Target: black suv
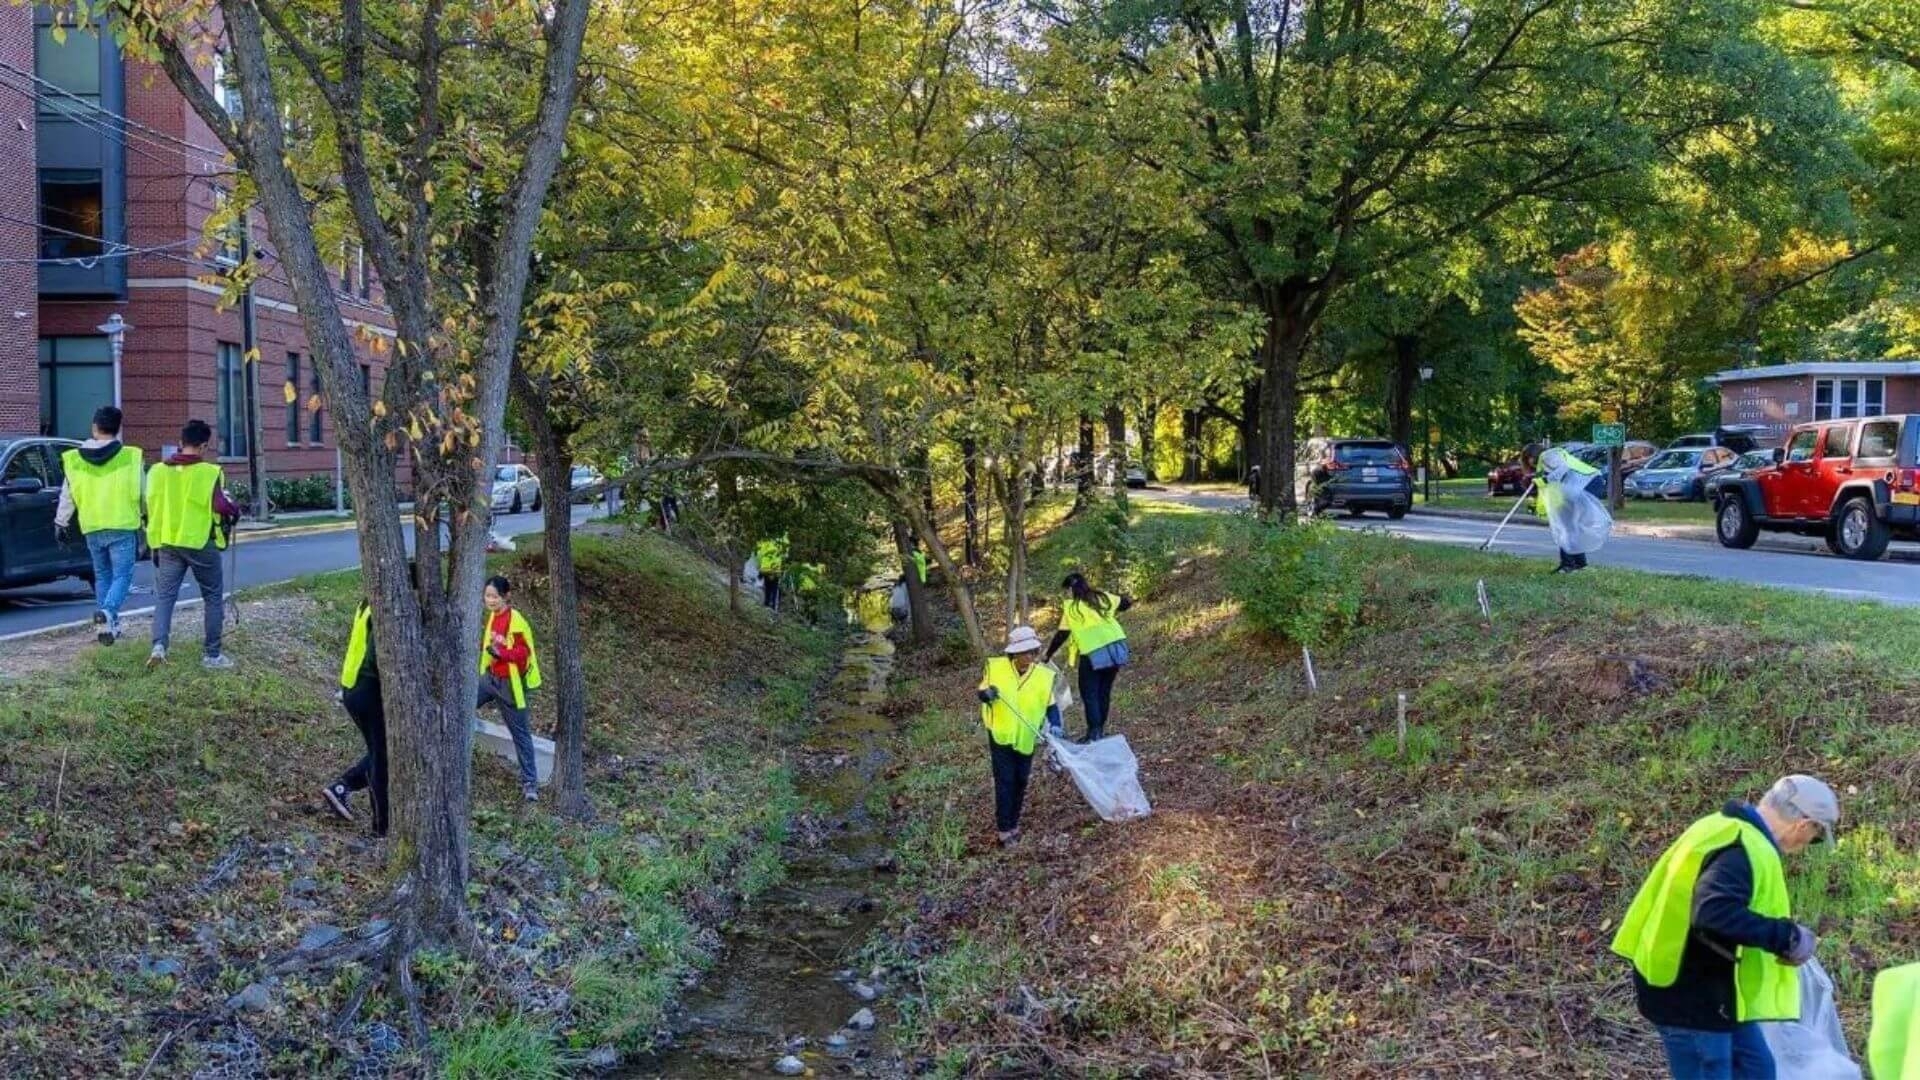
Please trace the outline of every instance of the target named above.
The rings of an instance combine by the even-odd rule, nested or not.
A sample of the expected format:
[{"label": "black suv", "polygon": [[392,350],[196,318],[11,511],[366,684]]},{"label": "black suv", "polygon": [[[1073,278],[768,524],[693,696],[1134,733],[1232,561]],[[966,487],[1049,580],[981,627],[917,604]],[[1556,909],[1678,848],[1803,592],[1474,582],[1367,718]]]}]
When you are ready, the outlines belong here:
[{"label": "black suv", "polygon": [[1313,512],[1318,514],[1337,507],[1356,517],[1371,509],[1385,512],[1391,519],[1402,519],[1413,503],[1413,481],[1407,457],[1396,443],[1376,437],[1329,440],[1311,465],[1309,488]]},{"label": "black suv", "polygon": [[34,437],[0,437],[0,587],[10,588],[38,584],[69,576],[92,580],[92,562],[87,548],[76,528],[73,539],[64,544],[55,539],[54,519],[65,474],[61,454],[80,444],[70,440]]}]

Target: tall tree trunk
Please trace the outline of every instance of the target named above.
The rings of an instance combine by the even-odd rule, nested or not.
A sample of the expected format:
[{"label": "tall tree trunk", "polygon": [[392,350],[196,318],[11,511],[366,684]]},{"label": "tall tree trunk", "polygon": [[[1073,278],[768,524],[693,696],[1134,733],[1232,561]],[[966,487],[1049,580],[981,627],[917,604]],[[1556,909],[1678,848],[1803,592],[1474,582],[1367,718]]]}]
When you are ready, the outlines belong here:
[{"label": "tall tree trunk", "polygon": [[565,816],[582,820],[592,814],[585,787],[584,737],[587,688],[582,657],[578,583],[571,542],[571,477],[573,462],[571,432],[557,423],[548,408],[551,392],[543,393],[532,378],[516,368],[513,389],[522,417],[532,433],[543,496],[544,549],[549,573],[551,627],[546,667],[554,690],[557,715],[555,735],[555,781],[557,809]]},{"label": "tall tree trunk", "polygon": [[883,486],[880,491],[895,503],[897,509],[906,517],[914,532],[941,570],[948,585],[950,596],[961,619],[976,657],[983,660],[988,656],[987,645],[969,587],[934,525],[913,493]]},{"label": "tall tree trunk", "polygon": [[1108,445],[1108,456],[1112,472],[1110,483],[1117,491],[1125,492],[1125,476],[1129,463],[1125,413],[1121,406],[1116,404],[1107,406],[1103,414]]},{"label": "tall tree trunk", "polygon": [[905,520],[894,518],[892,529],[906,584],[910,613],[911,640],[925,644],[933,639],[934,629],[926,586],[920,579],[913,556],[914,542],[912,527]]},{"label": "tall tree trunk", "polygon": [[1419,389],[1419,338],[1414,335],[1396,335],[1392,340],[1394,359],[1390,380],[1388,402],[1390,434],[1392,439],[1411,453],[1414,436],[1412,418],[1415,397]]},{"label": "tall tree trunk", "polygon": [[1181,478],[1183,482],[1194,483],[1201,480],[1202,456],[1203,414],[1197,409],[1183,409],[1182,414],[1182,465]]},{"label": "tall tree trunk", "polygon": [[1076,499],[1073,511],[1077,512],[1086,505],[1092,496],[1095,483],[1094,463],[1095,433],[1094,421],[1091,414],[1083,411],[1078,415],[1077,446],[1075,466]]},{"label": "tall tree trunk", "polygon": [[1253,467],[1262,466],[1264,449],[1261,439],[1262,423],[1262,409],[1264,378],[1256,376],[1242,384],[1242,402],[1238,430],[1240,454],[1238,479],[1244,483]]},{"label": "tall tree trunk", "polygon": [[1155,464],[1156,432],[1157,421],[1161,410],[1159,401],[1149,400],[1144,405],[1138,417],[1141,446],[1141,466],[1147,480],[1152,483],[1157,480]]},{"label": "tall tree trunk", "polygon": [[961,437],[960,448],[963,460],[962,505],[964,526],[963,545],[964,560],[969,567],[979,567],[981,558],[980,541],[979,484],[979,447],[976,439],[970,434]]},{"label": "tall tree trunk", "polygon": [[731,463],[722,463],[716,470],[716,500],[722,527],[722,548],[727,562],[729,590],[729,612],[735,614],[740,614],[744,555],[741,546],[736,543],[735,535],[737,526],[735,515],[738,504],[738,471]]},{"label": "tall tree trunk", "polygon": [[1260,509],[1263,513],[1291,520],[1297,513],[1295,428],[1298,409],[1298,372],[1310,330],[1316,296],[1303,286],[1270,289],[1266,298],[1267,327],[1261,350],[1262,371],[1260,405],[1261,455]]}]

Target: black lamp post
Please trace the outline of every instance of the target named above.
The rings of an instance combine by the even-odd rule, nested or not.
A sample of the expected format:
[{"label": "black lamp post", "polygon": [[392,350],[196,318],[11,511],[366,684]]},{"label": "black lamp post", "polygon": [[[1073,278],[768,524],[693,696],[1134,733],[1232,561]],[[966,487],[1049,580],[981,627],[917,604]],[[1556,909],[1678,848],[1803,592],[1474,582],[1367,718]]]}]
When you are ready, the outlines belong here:
[{"label": "black lamp post", "polygon": [[1422,366],[1419,370],[1423,408],[1423,498],[1428,504],[1432,502],[1432,480],[1431,457],[1432,431],[1430,389],[1429,385],[1435,370],[1430,366]]}]

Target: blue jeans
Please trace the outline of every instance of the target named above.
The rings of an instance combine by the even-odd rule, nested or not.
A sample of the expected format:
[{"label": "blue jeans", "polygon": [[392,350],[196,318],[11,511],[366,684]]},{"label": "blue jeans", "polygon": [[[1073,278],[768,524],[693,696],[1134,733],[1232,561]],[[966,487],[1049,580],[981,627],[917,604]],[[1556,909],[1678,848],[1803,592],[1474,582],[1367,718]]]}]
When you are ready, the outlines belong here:
[{"label": "blue jeans", "polygon": [[91,556],[94,576],[94,591],[97,607],[108,615],[110,624],[117,625],[119,613],[129,592],[137,557],[137,533],[131,530],[103,529],[85,534],[85,541]]},{"label": "blue jeans", "polygon": [[1673,1027],[1658,1027],[1674,1080],[1774,1080],[1776,1073],[1771,1052],[1759,1027],[1754,1023],[1739,1024],[1731,1032],[1712,1032]]}]

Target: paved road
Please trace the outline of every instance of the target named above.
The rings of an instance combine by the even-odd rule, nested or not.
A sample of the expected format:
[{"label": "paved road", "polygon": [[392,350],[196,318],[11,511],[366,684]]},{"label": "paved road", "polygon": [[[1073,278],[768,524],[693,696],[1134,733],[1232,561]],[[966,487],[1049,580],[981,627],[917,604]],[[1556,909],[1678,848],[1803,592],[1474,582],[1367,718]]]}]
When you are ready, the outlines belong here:
[{"label": "paved road", "polygon": [[[358,535],[351,529],[272,539],[250,539],[237,546],[237,583],[228,583],[229,590],[275,583],[310,574],[359,566]],[[77,579],[63,579],[50,584],[17,590],[0,590],[0,637],[92,617],[92,587]],[[153,603],[151,562],[143,562],[136,570],[133,589],[126,606],[126,614],[143,614]],[[541,513],[496,516],[495,533],[511,537],[541,531]],[[579,524],[590,516],[589,507],[574,508],[574,522]],[[197,587],[189,586],[183,595],[198,596]]]},{"label": "paved road", "polygon": [[[1920,604],[1920,567],[1906,561],[1859,562],[1825,554],[1771,552],[1762,550],[1734,551],[1700,541],[1617,536],[1589,560],[1594,566],[1617,566],[1658,573],[1695,576],[1898,604]],[[1396,523],[1375,513],[1359,520],[1338,519],[1343,526],[1382,528],[1414,540],[1470,547],[1480,545],[1494,528],[1493,523],[1422,515],[1417,512]],[[1539,527],[1510,525],[1500,536],[1495,552],[1553,560],[1558,555],[1548,530]],[[1134,493],[1137,497],[1211,509],[1227,510],[1247,506],[1246,498],[1238,494],[1165,489]]]}]

